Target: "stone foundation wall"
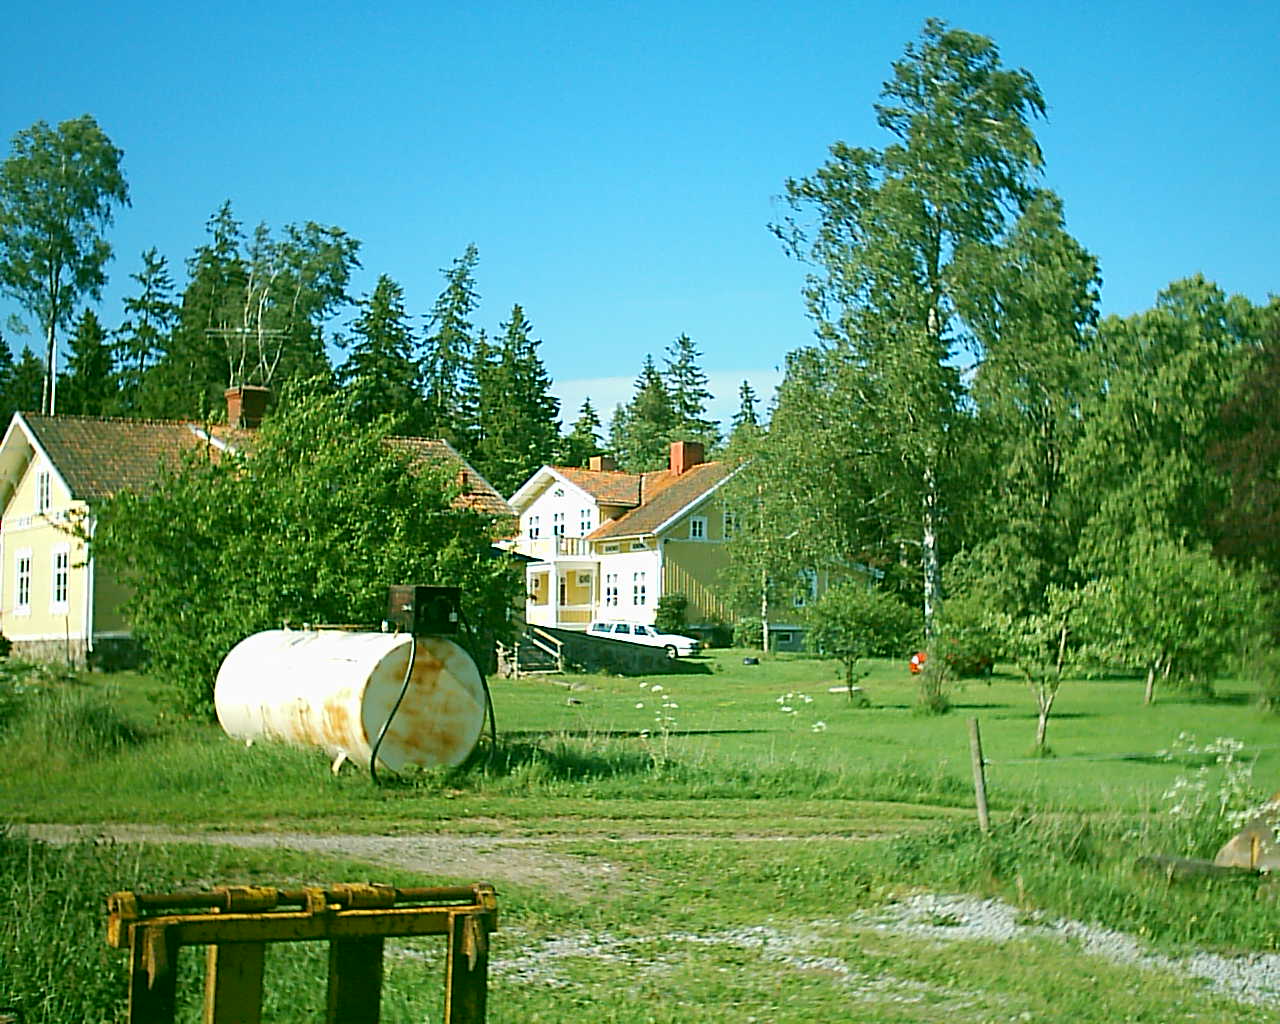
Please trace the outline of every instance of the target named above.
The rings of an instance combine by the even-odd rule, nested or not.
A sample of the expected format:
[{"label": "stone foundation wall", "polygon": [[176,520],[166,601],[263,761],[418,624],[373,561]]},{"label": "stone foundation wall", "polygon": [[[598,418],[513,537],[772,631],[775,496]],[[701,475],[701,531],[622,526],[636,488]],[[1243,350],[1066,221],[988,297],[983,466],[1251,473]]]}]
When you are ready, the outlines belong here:
[{"label": "stone foundation wall", "polygon": [[96,640],[93,651],[88,651],[86,642],[82,639],[29,641],[15,640],[12,645],[11,657],[22,660],[64,664],[69,664],[76,668],[90,668],[105,671],[114,671],[134,667],[139,663],[141,653],[138,643],[131,638],[105,638]]}]

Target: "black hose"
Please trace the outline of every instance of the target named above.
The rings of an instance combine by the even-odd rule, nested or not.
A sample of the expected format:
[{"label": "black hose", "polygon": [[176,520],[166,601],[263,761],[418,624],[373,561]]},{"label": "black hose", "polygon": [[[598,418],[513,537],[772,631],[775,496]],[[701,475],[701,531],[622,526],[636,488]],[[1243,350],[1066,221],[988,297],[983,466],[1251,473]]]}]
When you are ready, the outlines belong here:
[{"label": "black hose", "polygon": [[399,695],[381,728],[371,749],[371,755],[369,768],[372,780],[375,785],[382,785],[377,774],[376,764],[379,750],[389,728],[407,693],[416,659],[417,637],[410,635],[410,655],[406,671]]},{"label": "black hose", "polygon": [[492,768],[497,752],[496,721],[494,705],[486,674],[482,666],[481,660],[475,656],[478,645],[478,635],[467,618],[460,613],[461,621],[471,639],[471,656],[479,674],[486,703],[486,710],[490,728],[490,749],[486,764],[486,769]]}]

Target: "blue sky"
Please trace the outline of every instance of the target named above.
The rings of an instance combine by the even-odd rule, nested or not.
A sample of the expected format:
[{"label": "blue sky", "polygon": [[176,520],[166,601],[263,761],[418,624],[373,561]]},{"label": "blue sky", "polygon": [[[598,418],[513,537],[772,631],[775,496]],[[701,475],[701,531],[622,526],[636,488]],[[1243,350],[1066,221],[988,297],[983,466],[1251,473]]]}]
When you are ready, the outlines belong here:
[{"label": "blue sky", "polygon": [[[133,200],[109,233],[117,254],[99,314],[115,325],[143,249],[156,245],[179,278],[212,210],[228,198],[245,226],[312,220],[340,226],[362,241],[358,295],[385,272],[403,285],[409,310],[426,314],[441,286],[440,272],[473,241],[478,247],[479,324],[494,332],[516,302],[525,307],[569,421],[588,393],[604,418],[627,396],[646,352],[657,357],[683,331],[697,342],[723,417],[732,413],[744,377],[767,396],[786,353],[812,338],[799,295],[803,269],[785,257],[768,230],[784,180],[816,170],[833,140],[882,146],[871,108],[891,65],[930,15],[996,40],[1005,63],[1034,73],[1050,106],[1037,131],[1048,162],[1042,182],[1064,197],[1069,229],[1102,262],[1104,313],[1144,310],[1169,281],[1198,272],[1260,303],[1276,288],[1276,238],[1280,224],[1280,5],[1274,3],[818,3],[649,2],[584,4],[385,2],[370,10],[334,3],[107,4],[72,1],[11,10],[0,74],[0,130],[5,140],[32,123],[92,114],[123,151]],[[18,307],[0,299],[0,324]]]}]

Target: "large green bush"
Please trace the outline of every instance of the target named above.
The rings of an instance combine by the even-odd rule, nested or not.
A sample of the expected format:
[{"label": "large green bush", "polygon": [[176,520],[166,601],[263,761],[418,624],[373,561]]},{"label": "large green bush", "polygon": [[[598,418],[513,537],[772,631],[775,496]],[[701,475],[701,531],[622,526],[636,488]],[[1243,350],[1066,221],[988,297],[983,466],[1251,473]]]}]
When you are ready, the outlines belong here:
[{"label": "large green bush", "polygon": [[163,475],[157,488],[145,494],[124,493],[105,505],[93,540],[95,554],[134,590],[125,610],[155,669],[173,682],[181,704],[193,710],[209,710],[217,667],[230,648],[249,634],[287,624],[330,623],[377,625],[385,615],[387,586],[396,583],[461,586],[465,616],[478,636],[502,635],[519,580],[513,564],[491,548],[496,526],[490,517],[454,507],[456,467],[415,463],[410,453],[387,442],[387,421],[363,426],[348,414],[347,401],[310,386],[286,396],[246,449],[234,454],[210,447]]}]

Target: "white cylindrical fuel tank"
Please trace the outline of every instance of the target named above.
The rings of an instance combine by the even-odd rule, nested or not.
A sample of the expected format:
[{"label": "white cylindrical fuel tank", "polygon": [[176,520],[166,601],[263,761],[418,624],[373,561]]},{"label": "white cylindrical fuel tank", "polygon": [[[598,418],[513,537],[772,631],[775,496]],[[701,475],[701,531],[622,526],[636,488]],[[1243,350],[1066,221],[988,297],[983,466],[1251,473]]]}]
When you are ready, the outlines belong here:
[{"label": "white cylindrical fuel tank", "polygon": [[445,638],[366,632],[274,630],[251,635],[231,650],[219,670],[213,698],[219,723],[230,736],[249,742],[261,739],[324,748],[336,761],[344,756],[368,768],[375,742],[400,695],[411,652],[416,642],[413,671],[407,689],[378,750],[378,765],[394,771],[413,766],[459,765],[471,753],[482,731],[486,709],[483,683],[472,659],[460,646]]}]

